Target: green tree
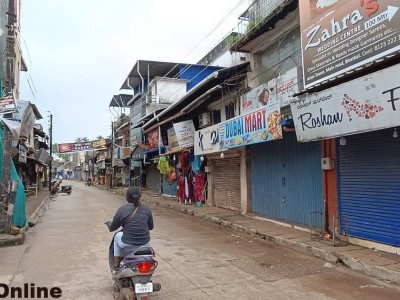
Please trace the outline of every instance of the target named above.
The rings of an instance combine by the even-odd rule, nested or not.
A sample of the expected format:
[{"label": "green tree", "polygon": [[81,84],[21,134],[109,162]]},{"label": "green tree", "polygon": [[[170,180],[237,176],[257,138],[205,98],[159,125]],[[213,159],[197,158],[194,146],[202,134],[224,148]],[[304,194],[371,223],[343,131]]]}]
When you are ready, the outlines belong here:
[{"label": "green tree", "polygon": [[79,137],[75,139],[75,142],[79,143],[82,142],[87,142],[90,140],[86,137],[82,137],[84,138]]},{"label": "green tree", "polygon": [[56,161],[60,161],[62,160],[66,162],[70,161],[71,155],[70,153],[59,153],[59,148],[57,143],[54,143],[52,146],[52,153],[55,155],[54,160]]}]

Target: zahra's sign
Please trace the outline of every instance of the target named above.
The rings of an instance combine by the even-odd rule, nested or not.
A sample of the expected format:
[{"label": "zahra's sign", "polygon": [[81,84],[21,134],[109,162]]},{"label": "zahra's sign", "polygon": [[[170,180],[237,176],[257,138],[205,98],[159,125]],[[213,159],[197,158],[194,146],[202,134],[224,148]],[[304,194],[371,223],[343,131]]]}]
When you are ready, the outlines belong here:
[{"label": "zahra's sign", "polygon": [[380,59],[400,49],[400,23],[399,0],[383,0],[375,1],[367,0],[363,1],[335,0],[323,1],[299,1],[303,67],[303,76],[305,88],[312,86],[357,68],[375,60]]}]

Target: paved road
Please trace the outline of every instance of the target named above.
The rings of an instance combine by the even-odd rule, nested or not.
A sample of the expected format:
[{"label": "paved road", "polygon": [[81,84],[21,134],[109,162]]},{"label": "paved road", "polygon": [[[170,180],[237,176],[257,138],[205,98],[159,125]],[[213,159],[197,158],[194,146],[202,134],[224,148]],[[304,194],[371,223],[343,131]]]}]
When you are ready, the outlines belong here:
[{"label": "paved road", "polygon": [[[152,234],[152,244],[158,255],[159,264],[154,279],[162,284],[162,290],[154,295],[154,299],[350,299],[393,299],[400,298],[400,287],[367,277],[340,265],[329,266],[322,260],[302,254],[266,241],[259,240],[223,229],[206,221],[177,212],[153,207],[156,228]],[[4,248],[0,248],[0,282],[16,287],[21,287],[25,284],[46,287],[60,287],[62,291],[62,299],[112,299],[111,281],[107,263],[107,250],[112,234],[107,231],[103,222],[111,217],[119,206],[125,202],[124,197],[93,187],[86,187],[81,183],[74,183],[73,192],[70,196],[62,194],[50,202],[47,210],[37,225],[29,230],[24,245]],[[0,298],[4,291],[0,288]]]}]

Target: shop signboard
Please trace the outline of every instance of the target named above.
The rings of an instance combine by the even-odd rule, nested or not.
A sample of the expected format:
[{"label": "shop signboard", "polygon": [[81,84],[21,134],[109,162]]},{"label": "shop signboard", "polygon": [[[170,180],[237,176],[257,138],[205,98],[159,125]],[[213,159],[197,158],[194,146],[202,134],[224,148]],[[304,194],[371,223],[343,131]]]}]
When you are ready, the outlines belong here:
[{"label": "shop signboard", "polygon": [[280,102],[276,100],[277,101],[269,101],[267,105],[260,108],[254,111],[247,113],[226,121],[220,124],[219,133],[219,137],[221,150],[226,150],[232,148],[268,141],[274,140],[282,138],[282,129],[280,123],[281,118],[280,111]]},{"label": "shop signboard", "polygon": [[130,129],[130,144],[131,148],[135,148],[138,144],[142,144],[143,142],[143,137],[142,139],[143,133],[142,134],[142,129],[141,127],[139,128],[134,128]]},{"label": "shop signboard", "polygon": [[286,72],[263,84],[253,89],[247,93],[241,96],[241,114],[256,110],[257,109],[267,105],[269,101],[279,101],[281,107],[289,105],[292,95],[298,93],[298,83],[297,68],[292,68]]},{"label": "shop signboard", "polygon": [[193,147],[194,145],[194,135],[195,129],[194,124],[192,120],[188,120],[181,122],[173,124],[173,125],[176,135],[178,141],[179,147],[184,148]]},{"label": "shop signboard", "polygon": [[219,124],[217,125],[213,125],[203,129],[196,131],[194,135],[194,155],[200,155],[217,152],[221,151],[222,147],[220,149],[219,136]]},{"label": "shop signboard", "polygon": [[18,161],[22,163],[26,163],[27,159],[27,148],[22,145],[19,145],[19,152]]},{"label": "shop signboard", "polygon": [[336,137],[386,128],[400,126],[400,88],[398,80],[398,75],[400,72],[400,65],[396,65],[385,69],[359,78],[335,87],[314,94],[299,96],[299,98],[291,103],[291,108],[298,141],[310,141]]},{"label": "shop signboard", "polygon": [[35,159],[40,162],[44,164],[47,164],[49,160],[50,156],[48,152],[45,149],[41,148],[36,154],[36,155]]},{"label": "shop signboard", "polygon": [[305,88],[315,85],[363,66],[373,61],[382,59],[397,52],[400,48],[400,0],[366,0],[362,1],[336,0],[319,0],[317,1],[299,1],[302,51],[303,63],[303,76]]},{"label": "shop signboard", "polygon": [[58,144],[58,147],[59,153],[69,153],[85,151],[89,151],[105,149],[107,148],[106,145],[107,143],[105,139],[102,139],[98,140],[85,142],[69,143]]},{"label": "shop signboard", "polygon": [[12,94],[9,94],[1,98],[0,99],[0,114],[4,114],[11,113],[16,111],[16,104]]}]

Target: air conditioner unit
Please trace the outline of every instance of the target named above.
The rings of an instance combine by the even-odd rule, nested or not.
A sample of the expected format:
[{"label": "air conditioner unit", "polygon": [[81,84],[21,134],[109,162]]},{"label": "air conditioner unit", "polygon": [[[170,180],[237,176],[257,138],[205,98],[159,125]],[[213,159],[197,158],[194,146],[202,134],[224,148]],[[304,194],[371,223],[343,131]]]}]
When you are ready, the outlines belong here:
[{"label": "air conditioner unit", "polygon": [[206,112],[199,115],[199,128],[203,128],[211,125],[211,116],[210,112]]}]

